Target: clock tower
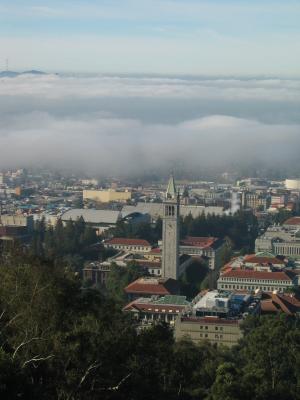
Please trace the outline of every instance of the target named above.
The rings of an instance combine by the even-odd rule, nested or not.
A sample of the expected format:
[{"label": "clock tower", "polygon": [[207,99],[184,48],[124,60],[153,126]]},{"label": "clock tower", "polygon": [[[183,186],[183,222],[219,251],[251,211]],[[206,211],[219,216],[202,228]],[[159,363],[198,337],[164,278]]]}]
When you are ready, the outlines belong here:
[{"label": "clock tower", "polygon": [[168,185],[163,204],[163,217],[162,240],[162,277],[169,278],[178,279],[179,273],[179,203],[180,205],[179,193],[177,192],[173,176],[171,176]]}]

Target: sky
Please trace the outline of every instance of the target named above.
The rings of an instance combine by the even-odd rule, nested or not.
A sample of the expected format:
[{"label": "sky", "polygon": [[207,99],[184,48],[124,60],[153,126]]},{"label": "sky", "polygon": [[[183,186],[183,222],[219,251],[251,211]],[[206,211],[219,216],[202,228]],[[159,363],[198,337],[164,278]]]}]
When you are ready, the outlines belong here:
[{"label": "sky", "polygon": [[207,171],[211,169],[221,172],[242,168],[250,175],[257,170],[267,170],[270,174],[279,172],[284,177],[300,174],[300,0],[80,0],[66,1],[0,0],[0,70],[5,68],[7,58],[10,70],[20,71],[38,69],[48,73],[40,76],[26,74],[11,78],[0,75],[0,168],[29,167],[45,167],[83,171],[94,176],[117,175],[130,176],[156,174],[166,175],[172,170],[204,178]]},{"label": "sky", "polygon": [[40,69],[50,72],[115,73],[147,73],[170,75],[175,74],[236,75],[299,76],[300,58],[300,0],[98,0],[39,0],[0,0],[0,64],[4,69],[7,59],[11,70]]}]

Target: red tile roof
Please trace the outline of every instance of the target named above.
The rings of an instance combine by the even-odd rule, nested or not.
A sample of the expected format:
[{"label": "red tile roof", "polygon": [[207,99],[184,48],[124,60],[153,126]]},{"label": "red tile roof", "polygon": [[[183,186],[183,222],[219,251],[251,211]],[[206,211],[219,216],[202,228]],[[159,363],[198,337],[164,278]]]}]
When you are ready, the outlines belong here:
[{"label": "red tile roof", "polygon": [[254,254],[249,254],[251,255],[247,255],[244,257],[244,261],[248,263],[259,264],[280,264],[284,265],[285,264],[284,261],[279,259],[275,257],[263,257],[257,256]]},{"label": "red tile roof", "polygon": [[292,277],[290,277],[287,273],[282,271],[278,272],[266,272],[249,270],[239,269],[231,269],[233,270],[226,271],[222,273],[221,277],[245,278],[251,279],[255,279],[260,280],[260,279],[265,280],[292,281]]},{"label": "red tile roof", "polygon": [[136,246],[146,246],[150,247],[151,246],[149,242],[145,240],[141,239],[122,238],[113,238],[106,241],[105,240],[105,244],[113,245],[117,245]]},{"label": "red tile roof", "polygon": [[150,253],[153,254],[151,253],[156,254],[161,254],[162,253],[162,249],[158,247],[154,248],[153,248]]},{"label": "red tile roof", "polygon": [[300,217],[292,217],[288,219],[284,222],[284,225],[300,225]]},{"label": "red tile roof", "polygon": [[177,281],[173,279],[153,278],[140,278],[135,281],[129,284],[124,290],[127,294],[148,294],[159,295],[178,294],[179,290],[179,285]]},{"label": "red tile roof", "polygon": [[262,313],[277,312],[283,312],[288,315],[292,315],[300,311],[300,300],[294,296],[290,295],[282,294],[273,294],[272,293],[271,298],[267,299],[261,301],[261,309]]},{"label": "red tile roof", "polygon": [[159,261],[142,260],[141,260],[137,259],[134,261],[139,265],[143,267],[150,268],[161,268],[161,262]]},{"label": "red tile roof", "polygon": [[180,241],[181,245],[193,246],[198,247],[204,248],[206,247],[210,247],[217,239],[213,237],[196,237],[188,236],[184,239]]}]

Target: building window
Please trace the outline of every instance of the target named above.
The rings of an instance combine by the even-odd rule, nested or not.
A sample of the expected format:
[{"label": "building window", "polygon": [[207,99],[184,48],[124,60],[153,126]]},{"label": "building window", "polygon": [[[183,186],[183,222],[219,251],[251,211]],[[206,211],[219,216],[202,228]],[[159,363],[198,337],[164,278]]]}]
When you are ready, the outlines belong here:
[{"label": "building window", "polygon": [[215,327],[215,330],[218,330],[218,327]]},{"label": "building window", "polygon": [[205,330],[208,330],[208,326],[205,326]]},{"label": "building window", "polygon": [[208,336],[208,334],[205,334],[206,339]]}]

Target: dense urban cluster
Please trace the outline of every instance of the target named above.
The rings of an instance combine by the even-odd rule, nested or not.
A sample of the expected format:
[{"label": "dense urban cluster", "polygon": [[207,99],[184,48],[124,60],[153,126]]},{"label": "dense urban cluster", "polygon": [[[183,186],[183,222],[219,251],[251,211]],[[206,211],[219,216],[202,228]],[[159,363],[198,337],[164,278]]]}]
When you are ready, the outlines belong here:
[{"label": "dense urban cluster", "polygon": [[126,182],[69,176],[47,171],[3,171],[0,175],[0,242],[1,246],[0,339],[0,393],[7,398],[92,399],[159,399],[299,399],[300,343],[299,323],[300,307],[300,180],[273,181],[266,179],[237,179],[233,174],[224,174],[215,182],[176,181],[172,175],[167,182]]}]

